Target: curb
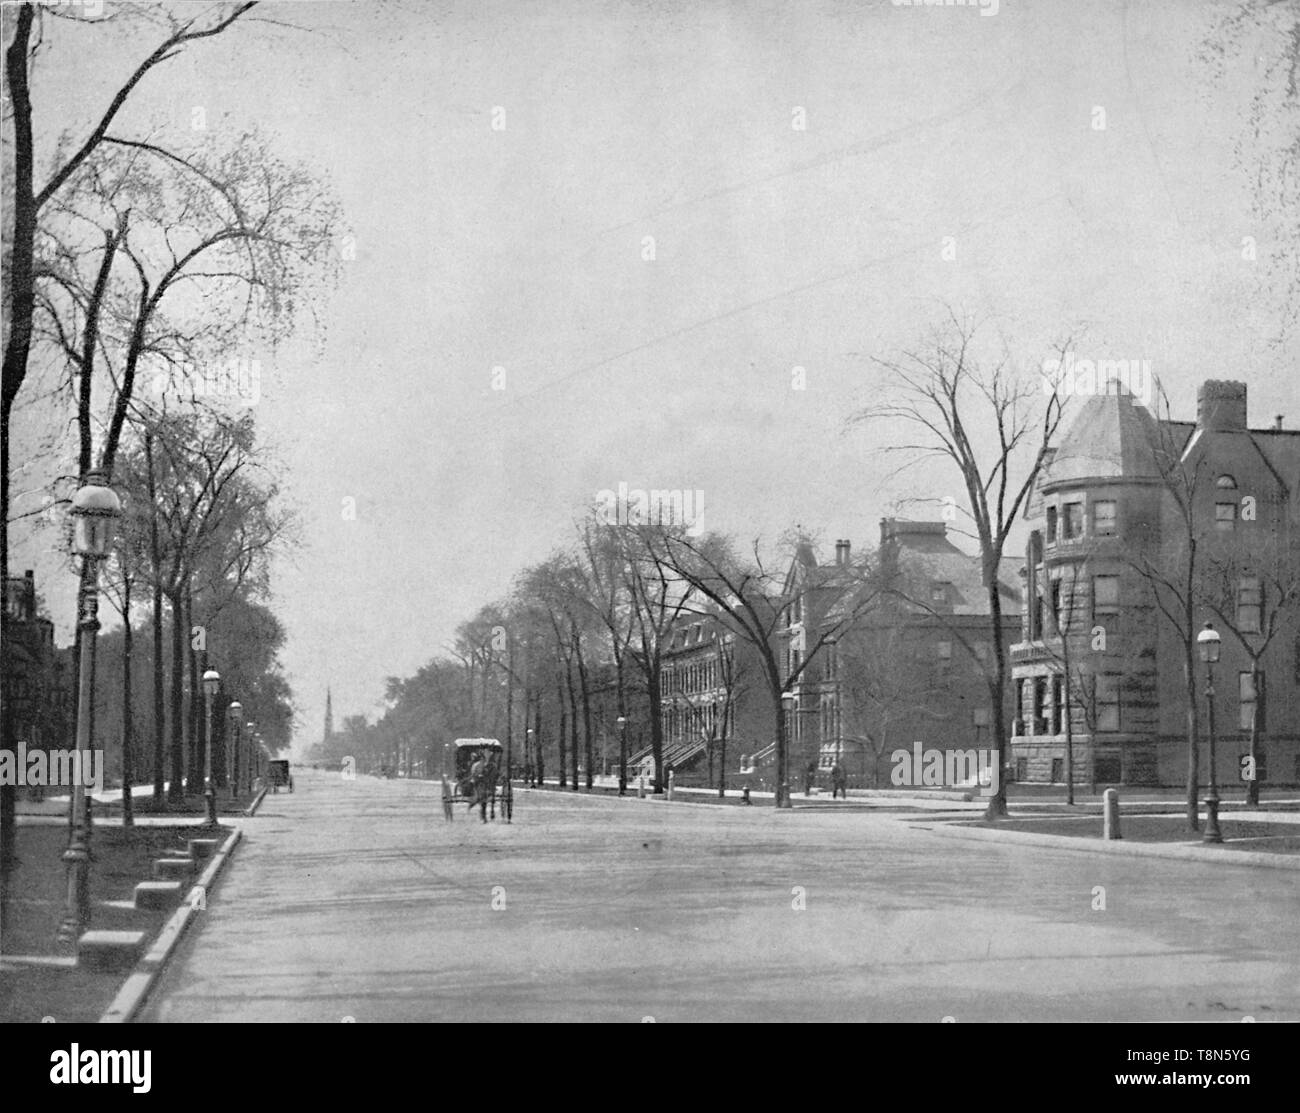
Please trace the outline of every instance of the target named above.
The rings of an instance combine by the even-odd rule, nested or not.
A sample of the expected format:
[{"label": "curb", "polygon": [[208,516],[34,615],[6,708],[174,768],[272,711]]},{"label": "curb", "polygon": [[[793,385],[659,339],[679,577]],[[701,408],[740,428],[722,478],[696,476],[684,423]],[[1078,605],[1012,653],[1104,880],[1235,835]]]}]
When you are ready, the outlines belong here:
[{"label": "curb", "polygon": [[[99,1021],[99,1023],[129,1023],[135,1018],[183,936],[195,912],[200,911],[191,903],[188,894],[180,906],[166,922],[146,954],[138,962]],[[191,895],[196,887],[203,891],[205,900],[217,877],[242,836],[242,829],[236,828],[217,851],[190,890]]]},{"label": "curb", "polygon": [[1200,847],[1128,842],[1122,839],[1110,841],[1037,833],[1021,833],[946,824],[923,827],[909,821],[909,827],[949,837],[972,839],[979,841],[1011,843],[1087,853],[1099,853],[1133,857],[1150,857],[1195,862],[1211,862],[1215,864],[1257,867],[1300,871],[1300,856],[1287,856],[1248,851],[1239,852],[1206,850]]}]

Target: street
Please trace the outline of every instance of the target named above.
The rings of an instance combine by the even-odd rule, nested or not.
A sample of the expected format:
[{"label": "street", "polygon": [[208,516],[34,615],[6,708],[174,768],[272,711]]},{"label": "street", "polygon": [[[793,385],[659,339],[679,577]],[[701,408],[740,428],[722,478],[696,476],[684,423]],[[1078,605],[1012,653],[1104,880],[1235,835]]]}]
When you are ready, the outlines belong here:
[{"label": "street", "polygon": [[520,790],[513,824],[480,822],[459,805],[453,824],[443,821],[436,783],[358,777],[296,769],[296,793],[267,796],[212,898],[153,993],[142,1019],[156,1021],[704,1021],[709,1020],[1002,1021],[1276,1021],[1300,1019],[1300,963],[1296,950],[1297,898],[1294,874],[1246,867],[1116,857],[947,838],[923,829],[936,821],[863,810],[741,808]]}]

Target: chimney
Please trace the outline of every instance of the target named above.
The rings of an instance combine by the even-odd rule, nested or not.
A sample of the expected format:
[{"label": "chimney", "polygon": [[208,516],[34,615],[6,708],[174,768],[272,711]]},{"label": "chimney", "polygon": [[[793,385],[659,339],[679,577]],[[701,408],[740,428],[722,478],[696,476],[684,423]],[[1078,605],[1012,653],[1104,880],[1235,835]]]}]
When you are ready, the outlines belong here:
[{"label": "chimney", "polygon": [[849,560],[851,547],[851,543],[848,539],[836,540],[836,561],[837,565],[844,566],[849,565]]},{"label": "chimney", "polygon": [[1216,432],[1244,432],[1247,427],[1247,388],[1244,382],[1210,380],[1203,383],[1198,392],[1197,424],[1200,429]]},{"label": "chimney", "polygon": [[1279,414],[1275,415],[1274,424],[1274,429],[1277,431],[1283,431],[1283,415]]}]

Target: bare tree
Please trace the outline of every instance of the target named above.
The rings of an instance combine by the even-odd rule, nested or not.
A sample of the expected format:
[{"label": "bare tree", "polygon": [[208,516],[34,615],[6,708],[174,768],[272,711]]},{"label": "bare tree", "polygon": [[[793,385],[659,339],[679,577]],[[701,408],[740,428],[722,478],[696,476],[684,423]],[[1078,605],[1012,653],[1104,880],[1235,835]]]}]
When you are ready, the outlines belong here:
[{"label": "bare tree", "polygon": [[1246,798],[1251,807],[1259,804],[1260,746],[1265,725],[1268,695],[1263,663],[1278,634],[1289,627],[1300,605],[1300,542],[1296,527],[1287,521],[1284,503],[1272,505],[1272,522],[1255,519],[1249,557],[1243,560],[1230,542],[1219,547],[1209,540],[1196,594],[1245,652],[1250,664],[1249,678],[1252,710],[1248,726],[1249,766],[1246,779]]},{"label": "bare tree", "polygon": [[[999,587],[999,572],[1009,536],[1032,489],[1063,415],[1062,396],[1054,390],[1044,391],[1041,378],[1017,376],[1005,354],[989,368],[982,365],[973,348],[976,325],[948,310],[948,320],[934,331],[924,347],[906,351],[897,359],[875,361],[888,373],[887,400],[864,409],[850,420],[906,426],[918,433],[916,441],[888,446],[885,451],[905,454],[908,464],[929,456],[946,460],[957,470],[979,551],[988,603],[987,619],[994,660],[987,682],[990,718],[1001,771],[1005,771],[1007,738],[1004,701],[1007,684],[1007,662],[1002,637],[1003,604]],[[1006,776],[1000,776],[986,813],[990,820],[1006,816]],[[1069,347],[1068,340],[1057,348],[1062,357]]]},{"label": "bare tree", "polygon": [[[786,663],[780,645],[781,632],[788,627],[790,607],[804,605],[810,596],[808,587],[787,594],[785,571],[778,572],[764,563],[757,541],[748,560],[738,560],[730,540],[715,534],[695,540],[684,532],[644,526],[640,531],[649,555],[666,583],[677,582],[690,590],[678,612],[705,615],[721,614],[737,635],[752,647],[776,718],[776,808],[790,808],[788,733],[782,698],[796,687],[827,644],[837,641],[878,600],[880,588],[849,575],[829,590],[847,600],[834,621],[823,624],[797,663]],[[828,585],[819,582],[816,589],[825,592]],[[834,594],[824,601],[834,606]]]},{"label": "bare tree", "polygon": [[1156,523],[1137,535],[1127,563],[1144,580],[1152,603],[1179,641],[1182,654],[1187,743],[1186,823],[1192,832],[1199,831],[1199,710],[1196,688],[1196,618],[1201,524],[1198,515],[1206,461],[1203,455],[1189,462],[1184,456],[1187,429],[1171,419],[1169,401],[1162,387],[1158,394],[1156,419],[1146,426],[1149,452],[1160,481],[1162,507]]}]

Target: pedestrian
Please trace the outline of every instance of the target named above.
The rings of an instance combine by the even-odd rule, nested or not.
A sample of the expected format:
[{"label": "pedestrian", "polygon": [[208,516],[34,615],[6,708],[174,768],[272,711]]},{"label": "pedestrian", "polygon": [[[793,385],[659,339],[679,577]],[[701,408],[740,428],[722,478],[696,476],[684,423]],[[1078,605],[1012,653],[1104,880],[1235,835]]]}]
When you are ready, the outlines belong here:
[{"label": "pedestrian", "polygon": [[443,813],[446,821],[451,822],[453,819],[454,813],[451,787],[444,772],[441,776],[441,782]]},{"label": "pedestrian", "polygon": [[804,793],[806,796],[811,794],[811,790],[816,774],[817,767],[815,762],[809,762],[805,770],[804,781]]},{"label": "pedestrian", "polygon": [[833,799],[840,795],[847,799],[847,790],[846,786],[847,780],[845,771],[838,761],[832,767],[831,774],[833,789]]}]

